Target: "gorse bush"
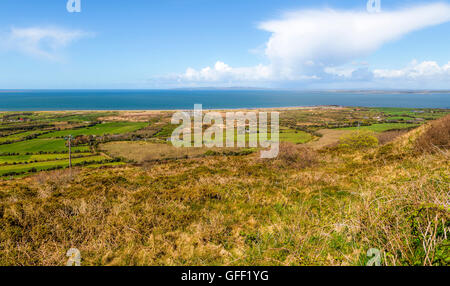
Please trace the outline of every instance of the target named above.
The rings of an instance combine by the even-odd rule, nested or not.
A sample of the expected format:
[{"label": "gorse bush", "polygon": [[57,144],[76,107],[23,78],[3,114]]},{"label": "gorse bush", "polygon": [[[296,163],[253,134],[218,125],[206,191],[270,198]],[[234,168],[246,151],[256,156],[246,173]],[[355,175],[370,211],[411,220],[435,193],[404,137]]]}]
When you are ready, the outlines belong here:
[{"label": "gorse bush", "polygon": [[431,123],[429,127],[415,142],[415,148],[417,151],[428,152],[434,152],[440,149],[450,149],[450,115],[445,116],[447,117],[442,118]]},{"label": "gorse bush", "polygon": [[368,130],[358,130],[348,134],[342,136],[339,141],[338,148],[342,150],[359,150],[363,149],[372,148],[378,146],[379,141],[373,132]]},{"label": "gorse bush", "polygon": [[244,149],[240,150],[236,150],[236,151],[231,150],[219,151],[213,150],[209,150],[204,153],[204,156],[244,156],[249,155],[255,152],[254,150],[250,149]]}]

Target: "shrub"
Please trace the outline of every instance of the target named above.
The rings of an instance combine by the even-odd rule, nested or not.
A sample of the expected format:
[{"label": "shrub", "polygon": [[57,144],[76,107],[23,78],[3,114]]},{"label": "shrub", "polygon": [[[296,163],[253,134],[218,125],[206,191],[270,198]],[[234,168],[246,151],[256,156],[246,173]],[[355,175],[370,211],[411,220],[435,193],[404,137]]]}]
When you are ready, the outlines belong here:
[{"label": "shrub", "polygon": [[431,123],[429,127],[415,142],[415,150],[423,152],[435,152],[440,149],[450,149],[450,114],[444,117]]},{"label": "shrub", "polygon": [[351,133],[345,135],[340,138],[338,148],[342,150],[361,150],[378,146],[379,141],[375,135],[374,132],[366,130],[358,130]]},{"label": "shrub", "polygon": [[278,157],[273,160],[276,166],[283,167],[306,168],[315,165],[318,161],[318,155],[315,151],[310,148],[303,146],[287,142],[280,143],[280,148]]},{"label": "shrub", "polygon": [[205,156],[216,156],[220,155],[220,152],[215,151],[211,150],[207,150],[204,155]]},{"label": "shrub", "polygon": [[254,150],[250,149],[244,149],[240,150],[234,150],[236,151],[231,150],[219,151],[211,150],[207,150],[204,154],[204,156],[244,156],[249,155],[255,152]]}]

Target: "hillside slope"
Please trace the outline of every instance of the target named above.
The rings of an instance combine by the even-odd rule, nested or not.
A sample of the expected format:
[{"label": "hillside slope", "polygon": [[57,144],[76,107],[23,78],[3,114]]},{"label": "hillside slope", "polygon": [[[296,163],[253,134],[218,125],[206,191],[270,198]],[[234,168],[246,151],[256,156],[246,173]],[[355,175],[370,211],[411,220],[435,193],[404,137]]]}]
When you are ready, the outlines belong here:
[{"label": "hillside slope", "polygon": [[376,248],[381,251],[383,265],[450,265],[450,201],[449,150],[441,149],[437,152],[417,152],[414,142],[431,126],[428,125],[412,131],[393,142],[376,148],[348,152],[332,149],[316,152],[305,148],[287,144],[282,146],[280,157],[273,161],[261,161],[257,155],[230,157],[221,156],[153,163],[149,165],[94,169],[79,168],[71,175],[66,171],[43,173],[21,180],[0,182],[0,265],[64,265],[66,251],[73,246],[81,250],[82,265],[365,265],[368,260],[367,249]]}]

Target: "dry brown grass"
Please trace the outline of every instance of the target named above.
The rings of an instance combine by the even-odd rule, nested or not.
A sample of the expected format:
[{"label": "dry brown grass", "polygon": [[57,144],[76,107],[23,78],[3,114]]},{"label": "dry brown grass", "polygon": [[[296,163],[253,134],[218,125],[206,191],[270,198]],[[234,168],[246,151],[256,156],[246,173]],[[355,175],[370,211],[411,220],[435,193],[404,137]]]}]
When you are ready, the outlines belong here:
[{"label": "dry brown grass", "polygon": [[430,125],[426,130],[415,142],[415,146],[416,150],[420,151],[429,152],[436,152],[441,149],[450,149],[450,115],[449,115],[433,122]]},{"label": "dry brown grass", "polygon": [[382,145],[389,143],[393,141],[399,137],[409,132],[408,130],[391,130],[393,131],[389,131],[383,132],[377,135],[378,141],[379,139],[379,144]]},{"label": "dry brown grass", "polygon": [[205,148],[176,148],[170,144],[160,143],[132,142],[113,142],[100,145],[100,149],[105,152],[114,157],[118,157],[140,163],[156,160],[173,159],[191,157],[196,157],[204,154],[208,150]]},{"label": "dry brown grass", "polygon": [[238,152],[243,148],[209,148],[205,147],[197,148],[175,148],[172,144],[149,142],[132,142],[125,141],[121,142],[112,142],[100,145],[100,149],[113,157],[127,159],[125,160],[141,163],[156,161],[161,160],[194,158],[203,156],[208,154],[207,151],[214,153]]},{"label": "dry brown grass", "polygon": [[317,152],[310,148],[302,145],[297,145],[292,143],[286,142],[282,142],[280,145],[279,155],[272,161],[275,165],[280,167],[297,168],[305,168],[310,167],[318,163],[318,156]]},{"label": "dry brown grass", "polygon": [[367,180],[361,186],[363,201],[357,217],[365,240],[369,241],[385,251],[384,259],[387,265],[433,265],[441,254],[437,253],[437,245],[446,250],[448,258],[449,250],[448,241],[450,217],[449,204],[450,187],[448,179],[449,166],[448,161],[449,156],[448,152],[444,154],[414,158],[409,157],[394,161],[378,166]]},{"label": "dry brown grass", "polygon": [[[448,265],[448,251],[450,192],[448,149],[435,154],[404,155],[401,160],[362,159],[368,151],[357,151],[344,155],[331,151],[306,157],[300,146],[288,145],[282,147],[280,157],[271,164],[263,162],[254,156],[232,157],[219,156],[155,163],[152,168],[126,167],[107,169],[81,169],[71,177],[62,171],[19,180],[0,182],[0,265],[63,265],[66,261],[65,252],[72,247],[80,248],[83,265],[364,265],[367,260],[366,253],[369,248],[381,249],[384,265]],[[394,149],[408,146],[409,137],[420,131],[414,130],[410,135],[401,137],[394,142]],[[303,169],[303,161],[321,162]]]}]

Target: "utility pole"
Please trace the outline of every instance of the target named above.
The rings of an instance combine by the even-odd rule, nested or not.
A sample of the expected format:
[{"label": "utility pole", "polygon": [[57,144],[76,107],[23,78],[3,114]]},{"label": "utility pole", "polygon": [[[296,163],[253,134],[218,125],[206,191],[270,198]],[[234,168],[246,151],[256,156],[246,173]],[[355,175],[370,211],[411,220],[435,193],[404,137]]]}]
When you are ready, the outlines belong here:
[{"label": "utility pole", "polygon": [[69,135],[69,167],[71,171],[72,166],[71,155],[71,145],[72,137],[73,136]]},{"label": "utility pole", "polygon": [[72,135],[70,135],[64,139],[68,140],[69,154],[69,167],[71,171],[72,168],[71,153],[71,147]]}]

